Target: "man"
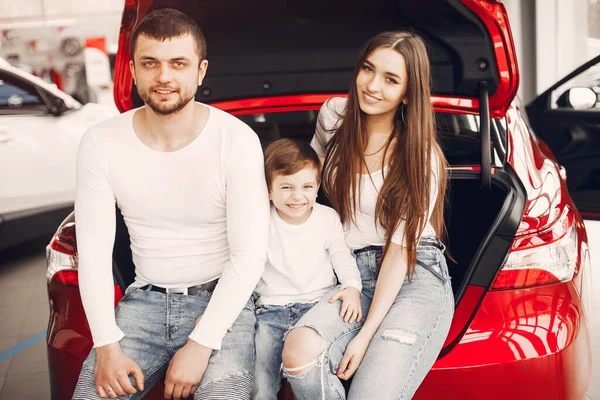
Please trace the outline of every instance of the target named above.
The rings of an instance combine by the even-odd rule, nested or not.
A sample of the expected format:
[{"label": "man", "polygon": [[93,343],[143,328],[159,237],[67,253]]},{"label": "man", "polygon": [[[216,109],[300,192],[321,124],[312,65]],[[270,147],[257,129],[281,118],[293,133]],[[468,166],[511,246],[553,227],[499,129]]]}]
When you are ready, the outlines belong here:
[{"label": "man", "polygon": [[[165,398],[181,399],[193,394],[195,399],[250,399],[254,358],[254,315],[251,294],[264,268],[268,234],[269,206],[260,143],[253,131],[239,120],[217,109],[194,101],[194,96],[205,75],[208,66],[204,36],[193,20],[179,11],[164,9],[147,15],[134,30],[131,41],[131,71],[145,107],[130,111],[90,129],[82,140],[78,154],[76,212],[80,291],[95,346],[84,363],[73,399],[114,398],[140,398],[165,374]],[[114,312],[113,304],[112,249],[115,232],[115,201],[119,205],[130,234],[136,278]]]}]

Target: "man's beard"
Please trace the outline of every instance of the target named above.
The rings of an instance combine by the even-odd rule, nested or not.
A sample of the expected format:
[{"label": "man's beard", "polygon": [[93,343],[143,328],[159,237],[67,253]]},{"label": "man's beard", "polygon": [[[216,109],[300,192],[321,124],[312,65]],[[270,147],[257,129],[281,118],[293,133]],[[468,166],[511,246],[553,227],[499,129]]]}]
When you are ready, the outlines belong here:
[{"label": "man's beard", "polygon": [[[195,98],[197,87],[196,90],[184,91],[174,92],[178,94],[178,101],[174,102],[160,101],[156,101],[152,98],[152,94],[155,89],[153,88],[144,91],[138,90],[140,97],[148,107],[158,114],[163,115],[170,115],[178,112],[186,106],[191,101]],[[190,94],[186,97],[186,92]]]}]

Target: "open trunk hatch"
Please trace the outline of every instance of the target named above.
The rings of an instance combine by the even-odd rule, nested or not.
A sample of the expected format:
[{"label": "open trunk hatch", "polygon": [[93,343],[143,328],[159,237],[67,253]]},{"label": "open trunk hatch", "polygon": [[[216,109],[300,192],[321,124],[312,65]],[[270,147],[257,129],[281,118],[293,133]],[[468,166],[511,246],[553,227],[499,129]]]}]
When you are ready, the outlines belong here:
[{"label": "open trunk hatch", "polygon": [[279,0],[249,1],[223,0],[217,1],[193,0],[128,0],[125,7],[115,74],[115,101],[122,112],[138,104],[132,96],[132,80],[129,70],[128,44],[134,26],[150,11],[166,7],[182,10],[197,21],[207,37],[209,72],[197,96],[198,101],[210,102],[267,96],[313,93],[342,93],[347,91],[360,49],[371,36],[386,30],[412,29],[426,38],[431,61],[434,101],[448,110],[477,111],[481,82],[486,83],[490,97],[491,116],[502,116],[515,95],[518,85],[518,70],[506,12],[502,4],[492,0],[373,0],[366,4],[362,1],[328,0],[283,1]]}]

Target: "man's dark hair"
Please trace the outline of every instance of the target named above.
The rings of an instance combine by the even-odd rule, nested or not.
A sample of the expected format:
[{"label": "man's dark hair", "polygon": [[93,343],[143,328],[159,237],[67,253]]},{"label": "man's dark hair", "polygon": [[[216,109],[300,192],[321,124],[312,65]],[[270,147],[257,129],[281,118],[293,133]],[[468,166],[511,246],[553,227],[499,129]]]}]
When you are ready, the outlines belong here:
[{"label": "man's dark hair", "polygon": [[204,35],[199,27],[191,17],[178,10],[166,8],[151,12],[143,18],[133,31],[130,43],[130,56],[133,61],[138,37],[142,35],[152,39],[161,41],[189,34],[191,35],[196,45],[196,53],[201,61],[206,58],[206,41]]}]

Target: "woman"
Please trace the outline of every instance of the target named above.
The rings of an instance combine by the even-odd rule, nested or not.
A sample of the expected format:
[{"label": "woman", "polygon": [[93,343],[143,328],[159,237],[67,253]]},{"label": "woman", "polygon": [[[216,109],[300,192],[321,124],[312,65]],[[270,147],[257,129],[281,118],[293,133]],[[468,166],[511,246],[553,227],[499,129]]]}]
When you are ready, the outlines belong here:
[{"label": "woman", "polygon": [[286,338],[283,354],[283,369],[297,399],[345,399],[346,395],[340,379],[346,380],[355,375],[348,396],[352,399],[407,399],[412,397],[437,357],[449,330],[454,308],[453,295],[443,252],[445,248],[439,238],[444,238],[443,206],[447,179],[444,156],[437,141],[430,98],[430,67],[423,39],[407,32],[385,32],[371,39],[363,49],[347,99],[331,98],[321,108],[316,132],[311,144],[324,159],[323,189],[347,228],[346,241],[356,257],[363,283],[362,308],[369,311],[364,323],[344,323],[337,315],[341,313],[339,302],[329,304],[329,294],[302,318]]}]

